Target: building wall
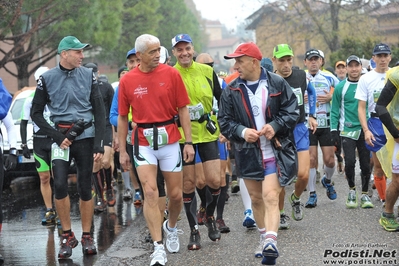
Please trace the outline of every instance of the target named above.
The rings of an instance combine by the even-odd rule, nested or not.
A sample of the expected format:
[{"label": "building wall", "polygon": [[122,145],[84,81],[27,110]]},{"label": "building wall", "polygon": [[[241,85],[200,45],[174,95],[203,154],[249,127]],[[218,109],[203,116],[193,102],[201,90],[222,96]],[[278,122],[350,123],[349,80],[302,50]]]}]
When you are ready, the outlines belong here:
[{"label": "building wall", "polygon": [[206,25],[206,33],[207,33],[209,37],[209,41],[218,40],[222,39],[222,28],[214,25]]}]

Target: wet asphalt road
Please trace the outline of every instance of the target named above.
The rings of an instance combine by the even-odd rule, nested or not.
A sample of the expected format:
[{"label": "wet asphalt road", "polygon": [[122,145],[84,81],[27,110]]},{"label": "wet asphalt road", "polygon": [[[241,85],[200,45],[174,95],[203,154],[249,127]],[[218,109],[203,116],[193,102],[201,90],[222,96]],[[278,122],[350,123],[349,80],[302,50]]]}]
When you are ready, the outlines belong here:
[{"label": "wet asphalt road", "polygon": [[[94,221],[94,237],[97,244],[98,254],[93,256],[83,256],[80,243],[75,249],[74,247],[72,256],[66,260],[58,260],[59,240],[59,233],[62,231],[56,226],[42,226],[41,221],[45,214],[44,205],[39,188],[38,177],[23,177],[14,180],[10,189],[3,191],[3,213],[4,217],[2,230],[0,234],[0,252],[3,256],[5,261],[4,265],[94,265],[96,261],[112,244],[118,236],[122,234],[127,227],[131,226],[132,222],[142,212],[142,208],[134,206],[131,201],[125,203],[122,199],[122,194],[118,191],[123,189],[123,185],[119,184],[116,188],[117,202],[115,206],[111,208],[109,207],[107,212],[95,214]],[[78,197],[75,185],[70,185],[69,190],[71,198],[71,213],[72,229],[75,233],[77,238],[80,242],[81,230],[78,202]]]},{"label": "wet asphalt road", "polygon": [[[399,265],[399,232],[387,232],[380,226],[378,221],[382,210],[382,205],[377,196],[376,189],[372,198],[375,208],[371,209],[347,209],[345,203],[348,191],[347,182],[343,175],[336,173],[334,176],[338,198],[334,201],[329,200],[326,195],[326,191],[319,182],[317,186],[318,202],[317,208],[305,209],[305,218],[301,221],[290,220],[290,229],[284,231],[280,230],[278,236],[278,245],[280,256],[277,260],[277,265],[298,266],[345,265]],[[248,230],[242,226],[243,213],[244,209],[239,193],[231,195],[225,208],[224,220],[232,232],[222,235],[220,242],[212,242],[207,236],[207,230],[205,226],[200,226],[202,249],[198,251],[191,251],[187,250],[189,228],[183,210],[181,214],[182,219],[177,226],[185,232],[180,237],[181,248],[177,254],[167,254],[168,260],[167,265],[176,266],[182,266],[193,265],[197,266],[242,265],[261,265],[261,259],[254,257],[253,253],[259,241],[259,233],[255,230]],[[143,240],[147,232],[141,221],[144,217],[140,216],[133,222],[138,225],[127,228],[108,250],[100,256],[95,265],[149,265],[153,246]],[[285,206],[286,213],[291,214],[291,207],[286,199]],[[307,202],[308,194],[306,191],[301,198],[303,203]],[[359,173],[356,182],[357,187],[361,187]],[[293,185],[287,187],[287,196],[293,189]],[[395,212],[397,216],[397,206]]]},{"label": "wet asphalt road", "polygon": [[[107,213],[96,215],[94,220],[95,230],[95,239],[99,253],[94,256],[83,256],[80,244],[74,249],[71,259],[58,262],[57,255],[59,247],[58,230],[44,227],[40,223],[43,214],[41,197],[38,188],[25,187],[18,192],[13,192],[5,202],[15,202],[4,209],[5,217],[0,239],[0,251],[6,259],[5,265],[136,265],[149,265],[150,261],[149,257],[152,252],[152,244],[146,242],[144,238],[148,235],[141,209],[136,210],[132,204],[124,203],[118,193],[116,208],[109,208]],[[345,202],[348,191],[347,183],[344,176],[335,173],[334,178],[338,198],[334,201],[329,200],[321,184],[317,183],[318,205],[315,209],[305,209],[305,218],[298,222],[290,219],[290,230],[279,231],[278,244],[280,255],[276,265],[312,266],[327,265],[376,265],[399,265],[399,232],[386,232],[378,223],[382,208],[375,191],[372,200],[375,205],[374,209],[346,209]],[[261,265],[261,260],[254,257],[253,252],[259,240],[258,230],[248,230],[242,227],[243,209],[240,193],[231,194],[225,209],[224,219],[232,232],[222,235],[221,241],[213,242],[208,239],[205,226],[200,226],[202,249],[198,251],[187,251],[189,229],[183,210],[181,214],[182,219],[177,226],[185,232],[180,237],[181,244],[180,253],[168,254],[168,266],[191,265],[199,266],[220,265]],[[78,237],[81,233],[76,194],[73,198],[73,229]],[[290,214],[291,208],[287,200],[285,206],[286,213]],[[293,190],[293,184],[287,188],[287,195]],[[303,204],[307,199],[307,191],[302,197]],[[356,184],[360,188],[360,177],[357,177]],[[72,188],[70,193],[77,193]]]}]

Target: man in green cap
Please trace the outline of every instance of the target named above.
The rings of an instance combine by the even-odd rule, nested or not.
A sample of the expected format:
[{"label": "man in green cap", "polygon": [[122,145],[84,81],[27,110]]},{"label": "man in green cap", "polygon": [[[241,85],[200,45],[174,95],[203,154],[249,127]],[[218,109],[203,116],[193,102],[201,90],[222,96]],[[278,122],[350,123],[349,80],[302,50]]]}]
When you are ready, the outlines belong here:
[{"label": "man in green cap", "polygon": [[[299,119],[293,133],[297,149],[298,159],[298,167],[297,180],[295,184],[295,188],[289,198],[290,203],[292,207],[292,216],[294,220],[299,221],[303,219],[303,205],[300,201],[300,197],[308,184],[308,180],[310,167],[309,142],[309,128],[311,133],[315,132],[317,128],[317,122],[315,118],[316,108],[316,94],[315,89],[306,77],[305,71],[297,69],[292,69],[294,54],[292,48],[287,44],[278,44],[273,51],[273,56],[272,60],[274,64],[275,73],[284,78],[288,83],[296,96],[300,113]],[[280,229],[288,229],[288,217],[284,212],[285,189],[283,188],[280,194],[279,204],[280,212]],[[306,105],[304,99],[305,91],[308,95],[309,113],[308,119],[306,119],[305,107]]]},{"label": "man in green cap", "polygon": [[[77,170],[77,187],[80,198],[80,210],[82,222],[82,237],[81,241],[83,253],[89,255],[97,253],[93,238],[90,232],[91,228],[94,209],[91,190],[91,180],[93,161],[101,161],[104,151],[103,143],[105,128],[105,111],[97,80],[91,69],[81,67],[84,56],[82,50],[90,45],[82,43],[74,36],[67,36],[60,41],[58,48],[60,59],[59,65],[49,70],[40,76],[32,103],[31,118],[41,130],[43,137],[51,138],[54,142],[51,148],[51,158],[54,181],[54,190],[56,207],[62,227],[61,247],[57,257],[64,259],[72,256],[72,249],[78,245],[78,241],[71,229],[70,210],[70,200],[68,194],[68,170],[72,158],[75,159]],[[43,111],[46,104],[51,114],[50,120],[56,126],[52,127],[43,116]]]}]

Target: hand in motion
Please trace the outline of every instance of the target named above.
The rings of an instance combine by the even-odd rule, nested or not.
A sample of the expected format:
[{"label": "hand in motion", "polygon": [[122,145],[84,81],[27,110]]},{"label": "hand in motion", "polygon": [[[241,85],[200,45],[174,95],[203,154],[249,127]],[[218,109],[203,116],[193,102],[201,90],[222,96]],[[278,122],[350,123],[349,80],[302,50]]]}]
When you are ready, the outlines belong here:
[{"label": "hand in motion", "polygon": [[258,140],[260,135],[261,135],[260,132],[252,128],[247,128],[247,130],[245,132],[244,137],[245,141],[249,142],[250,143],[256,142]]},{"label": "hand in motion", "polygon": [[260,135],[264,135],[268,140],[270,140],[274,137],[275,133],[274,129],[273,128],[270,124],[265,124],[262,128],[261,132],[260,130]]},{"label": "hand in motion", "polygon": [[[5,162],[5,168],[7,171],[15,169],[17,165],[17,156],[15,154],[11,154],[11,152],[7,157],[6,161]],[[10,149],[10,151],[13,150],[17,151],[15,150],[17,149],[14,148]]]},{"label": "hand in motion", "polygon": [[24,146],[23,147],[23,156],[28,159],[32,158],[31,157],[31,155],[29,149],[27,145],[26,145]]},{"label": "hand in motion", "polygon": [[66,137],[70,140],[74,140],[75,138],[83,133],[85,129],[84,128],[84,124],[85,124],[83,119],[79,119],[68,131],[66,135]]}]

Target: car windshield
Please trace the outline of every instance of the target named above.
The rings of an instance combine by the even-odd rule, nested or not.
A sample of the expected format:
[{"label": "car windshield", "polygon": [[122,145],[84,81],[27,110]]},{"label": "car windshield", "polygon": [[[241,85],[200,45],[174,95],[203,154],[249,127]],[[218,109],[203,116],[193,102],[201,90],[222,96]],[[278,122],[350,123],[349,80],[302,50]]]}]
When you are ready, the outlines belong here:
[{"label": "car windshield", "polygon": [[[20,124],[21,119],[23,110],[22,111],[26,98],[21,98],[15,100],[12,107],[10,111],[11,111],[12,117],[14,121],[15,124]],[[29,122],[31,122],[31,119],[29,119]]]},{"label": "car windshield", "polygon": [[19,122],[21,118],[21,114],[22,110],[25,100],[25,98],[21,98],[23,99],[19,99],[15,100],[15,101],[11,110],[11,113],[14,121],[18,120]]}]

